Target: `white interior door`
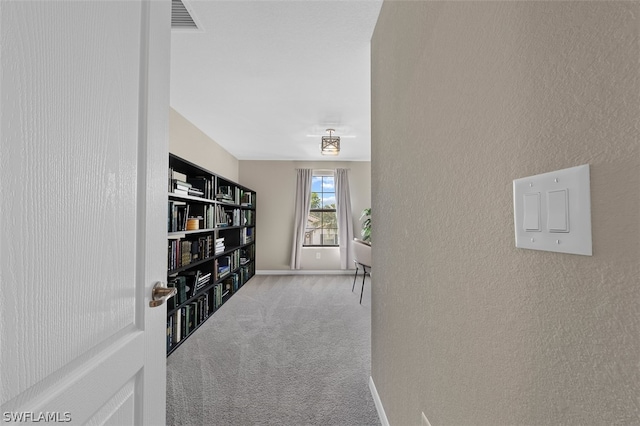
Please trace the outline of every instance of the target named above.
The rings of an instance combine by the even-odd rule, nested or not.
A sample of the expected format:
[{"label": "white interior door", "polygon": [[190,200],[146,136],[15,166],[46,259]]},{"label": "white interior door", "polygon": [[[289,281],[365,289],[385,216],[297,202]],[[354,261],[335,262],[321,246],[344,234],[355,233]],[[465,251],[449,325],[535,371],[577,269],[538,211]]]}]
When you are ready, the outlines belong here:
[{"label": "white interior door", "polygon": [[166,307],[149,308],[152,284],[166,278],[166,188],[168,141],[170,18],[169,0],[6,1],[0,2],[1,60],[0,119],[1,123],[0,188],[2,221],[0,239],[0,412],[3,421],[69,421],[73,424],[165,424],[165,371]]}]

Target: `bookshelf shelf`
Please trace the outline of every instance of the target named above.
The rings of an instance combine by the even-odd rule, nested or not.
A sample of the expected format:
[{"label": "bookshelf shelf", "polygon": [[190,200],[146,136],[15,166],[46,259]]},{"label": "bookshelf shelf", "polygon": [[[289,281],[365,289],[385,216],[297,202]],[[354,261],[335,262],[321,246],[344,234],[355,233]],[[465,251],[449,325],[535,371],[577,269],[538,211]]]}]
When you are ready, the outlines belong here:
[{"label": "bookshelf shelf", "polygon": [[167,268],[168,286],[178,288],[177,295],[169,300],[167,311],[167,357],[173,352],[255,274],[255,232],[256,192],[170,153],[169,158],[167,227],[168,235]]},{"label": "bookshelf shelf", "polygon": [[203,229],[179,231],[175,232],[169,232],[168,235],[169,238],[178,238],[182,237],[186,235],[191,235],[203,233],[209,233],[215,231],[215,228],[203,228]]},{"label": "bookshelf shelf", "polygon": [[169,199],[182,200],[191,201],[201,203],[216,203],[216,201],[212,199],[207,199],[207,198],[185,195],[177,194],[170,192],[168,194]]},{"label": "bookshelf shelf", "polygon": [[168,274],[169,276],[177,274],[183,271],[185,271],[207,263],[208,262],[210,262],[216,258],[212,255],[211,257],[190,263],[181,267],[173,269],[168,270]]}]

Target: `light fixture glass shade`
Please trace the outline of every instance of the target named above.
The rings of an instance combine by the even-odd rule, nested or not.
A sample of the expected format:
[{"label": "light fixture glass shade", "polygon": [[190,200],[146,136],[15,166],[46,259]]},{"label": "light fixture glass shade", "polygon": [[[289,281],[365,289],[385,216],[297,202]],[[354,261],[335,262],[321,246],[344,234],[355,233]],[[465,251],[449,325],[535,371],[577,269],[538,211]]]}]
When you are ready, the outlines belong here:
[{"label": "light fixture glass shade", "polygon": [[321,155],[328,155],[337,156],[340,151],[340,137],[338,136],[336,137],[332,136],[333,129],[327,129],[329,136],[323,136],[321,143]]}]

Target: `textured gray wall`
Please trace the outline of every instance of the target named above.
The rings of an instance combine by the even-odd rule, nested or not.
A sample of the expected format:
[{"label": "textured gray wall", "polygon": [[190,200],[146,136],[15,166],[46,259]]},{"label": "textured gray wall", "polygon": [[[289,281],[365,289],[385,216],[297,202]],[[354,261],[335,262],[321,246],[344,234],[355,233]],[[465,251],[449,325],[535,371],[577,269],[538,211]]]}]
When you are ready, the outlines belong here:
[{"label": "textured gray wall", "polygon": [[[383,6],[372,41],[372,200],[374,216],[374,268],[372,304],[372,376],[391,425],[419,425],[422,410],[433,425],[640,424],[640,66],[640,4],[635,2],[387,2]],[[512,179],[589,163],[591,167],[593,257],[516,249],[514,244]]]}]

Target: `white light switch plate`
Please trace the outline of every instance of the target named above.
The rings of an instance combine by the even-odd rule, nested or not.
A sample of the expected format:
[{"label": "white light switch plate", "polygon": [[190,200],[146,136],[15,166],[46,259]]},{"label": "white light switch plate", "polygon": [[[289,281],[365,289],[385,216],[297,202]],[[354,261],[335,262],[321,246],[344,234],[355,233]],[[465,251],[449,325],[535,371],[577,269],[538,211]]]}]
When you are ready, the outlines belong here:
[{"label": "white light switch plate", "polygon": [[[590,184],[589,164],[519,179],[513,180],[514,214],[516,247],[530,249],[585,255],[592,255]],[[533,230],[532,221],[532,211],[535,215],[535,210],[532,206],[532,200],[539,200],[539,230]],[[566,203],[558,201],[558,195],[561,190],[566,190]],[[539,193],[539,197],[534,196]]]}]

